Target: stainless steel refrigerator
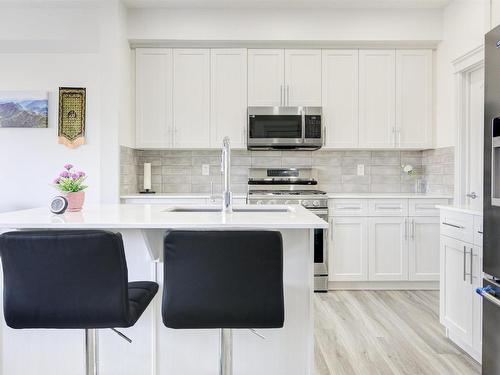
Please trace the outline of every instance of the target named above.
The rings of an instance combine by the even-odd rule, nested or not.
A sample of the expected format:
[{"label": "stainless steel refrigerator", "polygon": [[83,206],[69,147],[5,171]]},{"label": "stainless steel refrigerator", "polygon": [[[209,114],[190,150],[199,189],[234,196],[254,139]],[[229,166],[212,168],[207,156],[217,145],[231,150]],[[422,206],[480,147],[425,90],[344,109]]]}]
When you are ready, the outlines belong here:
[{"label": "stainless steel refrigerator", "polygon": [[500,326],[500,26],[486,34],[485,43],[485,115],[484,138],[484,202],[483,213],[484,217],[483,230],[483,268],[484,274],[483,287],[476,291],[483,296],[483,326],[482,361],[483,375],[500,375],[500,330],[496,331]]}]

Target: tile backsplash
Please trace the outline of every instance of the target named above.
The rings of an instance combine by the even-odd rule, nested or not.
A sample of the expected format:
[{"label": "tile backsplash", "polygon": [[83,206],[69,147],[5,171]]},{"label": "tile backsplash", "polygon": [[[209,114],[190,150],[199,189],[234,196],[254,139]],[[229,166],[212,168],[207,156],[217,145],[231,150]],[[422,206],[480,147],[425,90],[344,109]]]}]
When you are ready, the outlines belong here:
[{"label": "tile backsplash", "polygon": [[[414,192],[415,178],[427,179],[429,192],[453,194],[453,147],[432,150],[418,151],[364,151],[360,150],[344,151],[321,150],[315,151],[258,151],[232,150],[232,187],[234,192],[245,193],[247,189],[248,169],[258,167],[296,167],[313,168],[316,172],[319,183],[319,189],[329,192],[352,192],[356,193],[379,192]],[[158,193],[203,193],[210,192],[212,186],[214,194],[222,191],[222,177],[220,171],[220,150],[136,150],[121,146],[121,194],[133,194],[139,192],[143,182],[143,163],[152,163],[152,189]],[[412,164],[417,172],[417,176],[408,176],[402,173],[401,164]],[[202,164],[209,164],[209,176],[202,176]],[[364,165],[364,176],[357,176],[357,167],[360,163]]]}]

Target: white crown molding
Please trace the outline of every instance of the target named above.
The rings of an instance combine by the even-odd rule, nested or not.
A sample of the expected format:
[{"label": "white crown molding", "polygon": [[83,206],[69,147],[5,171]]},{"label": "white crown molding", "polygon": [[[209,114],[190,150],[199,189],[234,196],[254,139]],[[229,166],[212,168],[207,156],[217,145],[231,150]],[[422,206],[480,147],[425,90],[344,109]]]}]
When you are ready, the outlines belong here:
[{"label": "white crown molding", "polygon": [[351,49],[362,48],[393,48],[426,49],[436,49],[439,42],[435,40],[415,41],[410,40],[406,41],[346,41],[324,40],[305,40],[301,41],[293,40],[183,40],[161,39],[129,39],[130,48],[301,48],[305,49],[310,48],[347,48]]},{"label": "white crown molding", "polygon": [[454,73],[458,73],[467,70],[469,70],[479,64],[484,63],[484,45],[480,45],[472,50],[457,58],[451,61],[454,69]]}]

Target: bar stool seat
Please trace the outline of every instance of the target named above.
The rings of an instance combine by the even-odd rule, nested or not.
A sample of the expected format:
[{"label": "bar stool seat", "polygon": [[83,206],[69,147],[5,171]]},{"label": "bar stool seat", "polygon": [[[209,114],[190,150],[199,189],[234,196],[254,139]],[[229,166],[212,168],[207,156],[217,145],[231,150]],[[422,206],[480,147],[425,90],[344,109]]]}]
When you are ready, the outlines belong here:
[{"label": "bar stool seat", "polygon": [[220,361],[219,374],[224,375],[232,375],[232,334],[231,329],[282,328],[284,323],[283,258],[282,233],[274,231],[197,231],[175,230],[166,233],[164,240],[164,283],[162,307],[163,324],[167,327],[177,329],[220,329]]},{"label": "bar stool seat", "polygon": [[84,329],[86,333],[86,362],[88,375],[98,374],[97,328],[110,328],[129,341],[127,337],[114,328],[132,327],[144,312],[158,291],[158,283],[148,281],[128,282],[128,272],[121,234],[98,230],[52,230],[50,231],[20,231],[4,233],[0,237],[0,253],[4,277],[4,317],[8,326],[15,329]]}]

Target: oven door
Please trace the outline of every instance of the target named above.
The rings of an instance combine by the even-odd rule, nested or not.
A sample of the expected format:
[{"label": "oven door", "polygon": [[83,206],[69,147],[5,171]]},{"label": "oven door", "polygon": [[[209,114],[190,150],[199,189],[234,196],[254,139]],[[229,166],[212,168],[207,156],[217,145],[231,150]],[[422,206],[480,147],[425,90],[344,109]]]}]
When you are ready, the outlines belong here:
[{"label": "oven door", "polygon": [[[328,231],[327,229],[314,229],[314,286],[315,292],[328,292],[328,271],[327,267]],[[321,210],[310,210],[322,219],[328,222],[328,209],[323,209]]]},{"label": "oven door", "polygon": [[302,145],[304,141],[304,119],[302,107],[248,107],[248,147],[264,148],[267,147],[271,148],[276,147],[294,147]]}]

